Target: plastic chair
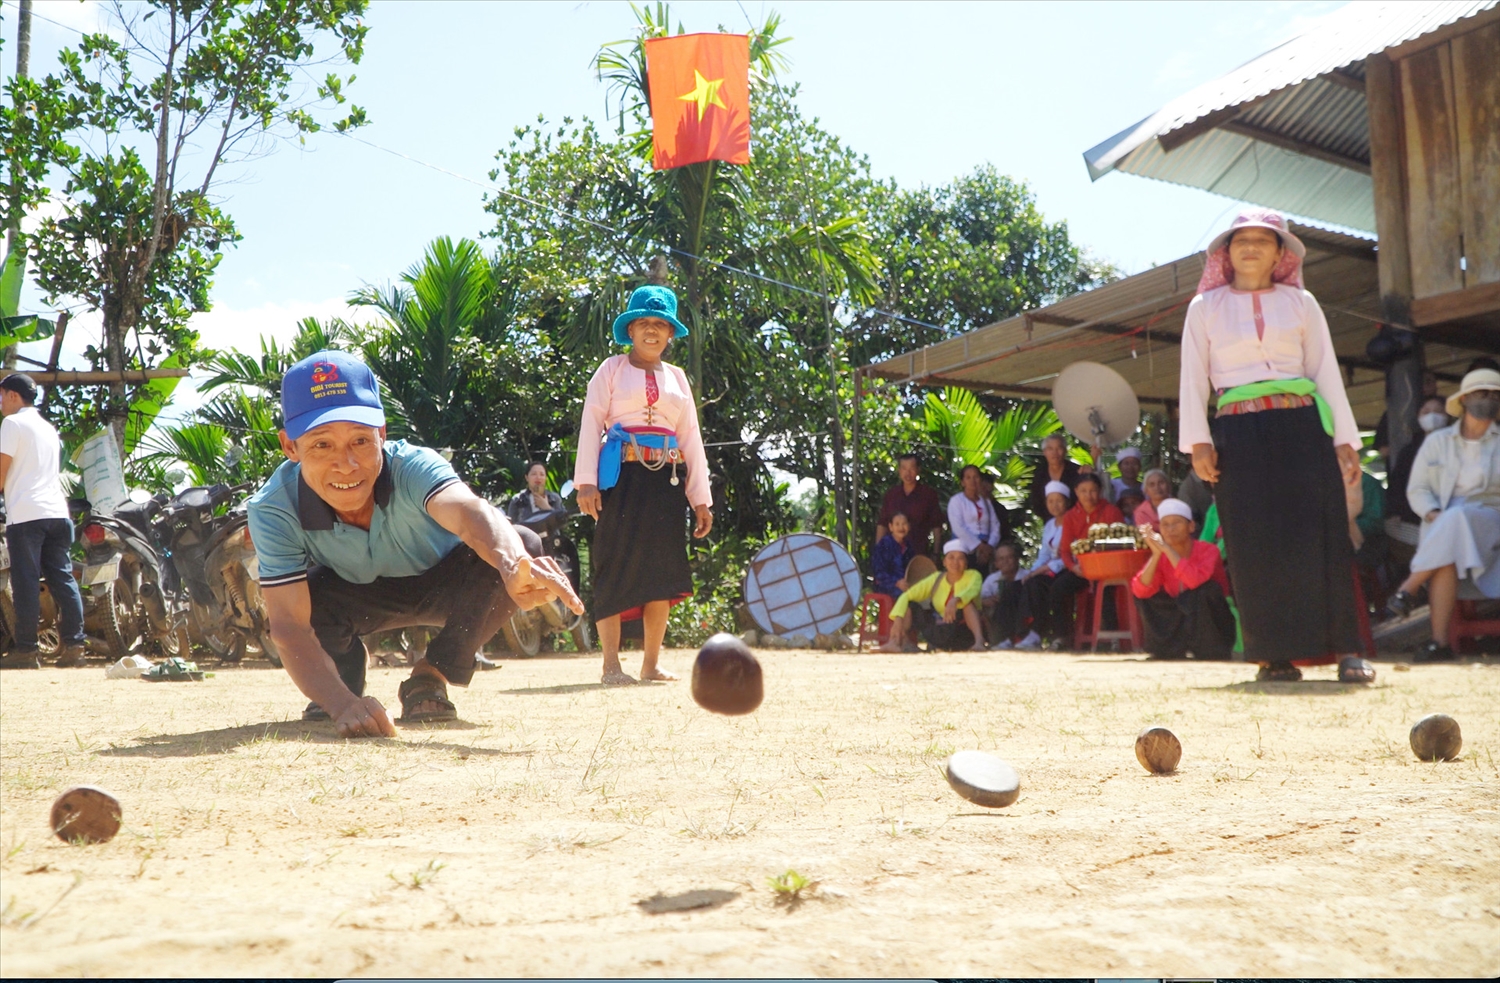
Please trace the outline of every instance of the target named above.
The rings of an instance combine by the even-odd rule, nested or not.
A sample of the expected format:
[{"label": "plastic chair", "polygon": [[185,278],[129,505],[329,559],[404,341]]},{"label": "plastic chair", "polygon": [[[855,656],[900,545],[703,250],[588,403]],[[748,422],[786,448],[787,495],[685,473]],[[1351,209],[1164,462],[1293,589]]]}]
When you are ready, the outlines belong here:
[{"label": "plastic chair", "polygon": [[868,615],[872,603],[876,606],[877,644],[883,644],[888,640],[890,628],[889,613],[895,602],[895,598],[881,592],[871,592],[864,595],[860,604],[859,640],[857,647],[857,652],[863,652],[867,636]]}]

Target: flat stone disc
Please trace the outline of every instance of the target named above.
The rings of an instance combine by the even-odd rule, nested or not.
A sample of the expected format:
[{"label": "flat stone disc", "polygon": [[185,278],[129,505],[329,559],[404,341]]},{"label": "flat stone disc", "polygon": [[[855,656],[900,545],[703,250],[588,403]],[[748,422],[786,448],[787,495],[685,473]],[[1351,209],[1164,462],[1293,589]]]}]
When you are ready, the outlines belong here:
[{"label": "flat stone disc", "polygon": [[1409,740],[1414,754],[1422,761],[1452,760],[1458,757],[1463,743],[1459,724],[1453,717],[1443,714],[1430,714],[1417,721],[1410,731]]},{"label": "flat stone disc", "polygon": [[993,808],[1002,808],[1014,803],[1019,796],[1020,784],[1016,771],[1007,763],[995,756],[976,750],[955,752],[946,762],[945,775],[950,786],[962,797],[978,805]]},{"label": "flat stone disc", "polygon": [[55,800],[51,810],[51,825],[56,835],[66,842],[104,843],[113,838],[121,827],[121,807],[119,801],[108,792],[94,786],[79,786],[67,790]]},{"label": "flat stone disc", "polygon": [[1135,751],[1138,761],[1149,771],[1156,774],[1166,774],[1175,771],[1181,758],[1182,747],[1178,738],[1166,727],[1148,727],[1139,734],[1135,743]]}]

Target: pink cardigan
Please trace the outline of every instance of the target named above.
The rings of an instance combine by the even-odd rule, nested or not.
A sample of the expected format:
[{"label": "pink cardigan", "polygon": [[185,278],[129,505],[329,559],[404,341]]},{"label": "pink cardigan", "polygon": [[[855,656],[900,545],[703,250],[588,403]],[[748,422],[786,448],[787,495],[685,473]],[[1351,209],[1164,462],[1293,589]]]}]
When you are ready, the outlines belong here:
[{"label": "pink cardigan", "polygon": [[583,412],[573,481],[575,485],[597,485],[599,455],[604,433],[616,423],[628,428],[651,428],[675,433],[686,466],[685,483],[688,502],[692,507],[712,505],[708,470],[694,398],[685,373],[678,367],[664,362],[660,371],[655,373],[659,397],[648,414],[646,398],[646,372],[631,365],[627,354],[606,358],[589,381]]}]

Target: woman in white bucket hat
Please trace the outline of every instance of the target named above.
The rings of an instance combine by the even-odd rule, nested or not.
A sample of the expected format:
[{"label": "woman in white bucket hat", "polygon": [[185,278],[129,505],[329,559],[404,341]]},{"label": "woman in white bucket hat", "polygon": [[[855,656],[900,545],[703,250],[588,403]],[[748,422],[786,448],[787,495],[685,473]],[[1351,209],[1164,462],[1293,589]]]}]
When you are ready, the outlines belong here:
[{"label": "woman in white bucket hat", "polygon": [[[1210,243],[1198,294],[1189,305],[1182,338],[1180,449],[1192,455],[1195,474],[1215,487],[1231,578],[1241,617],[1246,660],[1262,663],[1261,680],[1292,681],[1302,678],[1298,666],[1338,661],[1341,681],[1373,682],[1374,667],[1359,657],[1353,563],[1343,485],[1360,481],[1358,452],[1362,445],[1344,388],[1325,316],[1314,297],[1302,288],[1301,268],[1306,249],[1278,212],[1248,208]],[[1218,394],[1217,412],[1211,422],[1207,413],[1210,394]]]},{"label": "woman in white bucket hat", "polygon": [[1460,420],[1428,434],[1416,456],[1406,492],[1413,511],[1422,518],[1419,545],[1410,567],[1412,572],[1388,605],[1393,613],[1404,616],[1414,604],[1412,593],[1427,584],[1431,611],[1431,639],[1417,652],[1417,661],[1430,662],[1452,658],[1448,635],[1460,580],[1470,579],[1485,597],[1500,598],[1500,423],[1500,372],[1483,368],[1467,372],[1458,391],[1446,401],[1448,414]]}]

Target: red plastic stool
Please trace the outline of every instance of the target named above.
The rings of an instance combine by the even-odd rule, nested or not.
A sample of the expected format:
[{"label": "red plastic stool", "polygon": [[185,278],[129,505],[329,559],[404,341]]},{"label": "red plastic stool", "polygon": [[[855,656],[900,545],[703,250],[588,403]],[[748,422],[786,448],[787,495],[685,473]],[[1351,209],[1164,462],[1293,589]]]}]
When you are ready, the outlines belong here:
[{"label": "red plastic stool", "polygon": [[889,613],[896,599],[885,593],[871,592],[863,596],[860,606],[859,639],[857,651],[862,652],[866,641],[869,610],[872,603],[876,604],[877,614],[877,643],[882,644],[888,640],[890,627]]},{"label": "red plastic stool", "polygon": [[[1096,652],[1100,641],[1129,640],[1133,650],[1140,650],[1143,645],[1143,632],[1130,590],[1130,578],[1112,578],[1098,581],[1091,581],[1090,592],[1093,596],[1092,613],[1089,629],[1078,638],[1076,643],[1080,646],[1086,643]],[[1116,609],[1119,623],[1128,626],[1123,630],[1106,630],[1102,628],[1102,617],[1106,595],[1109,588],[1116,588]]]},{"label": "red plastic stool", "polygon": [[1479,602],[1472,599],[1458,599],[1449,626],[1449,645],[1456,652],[1460,651],[1462,640],[1500,636],[1500,617],[1486,618],[1479,616],[1477,607]]}]

